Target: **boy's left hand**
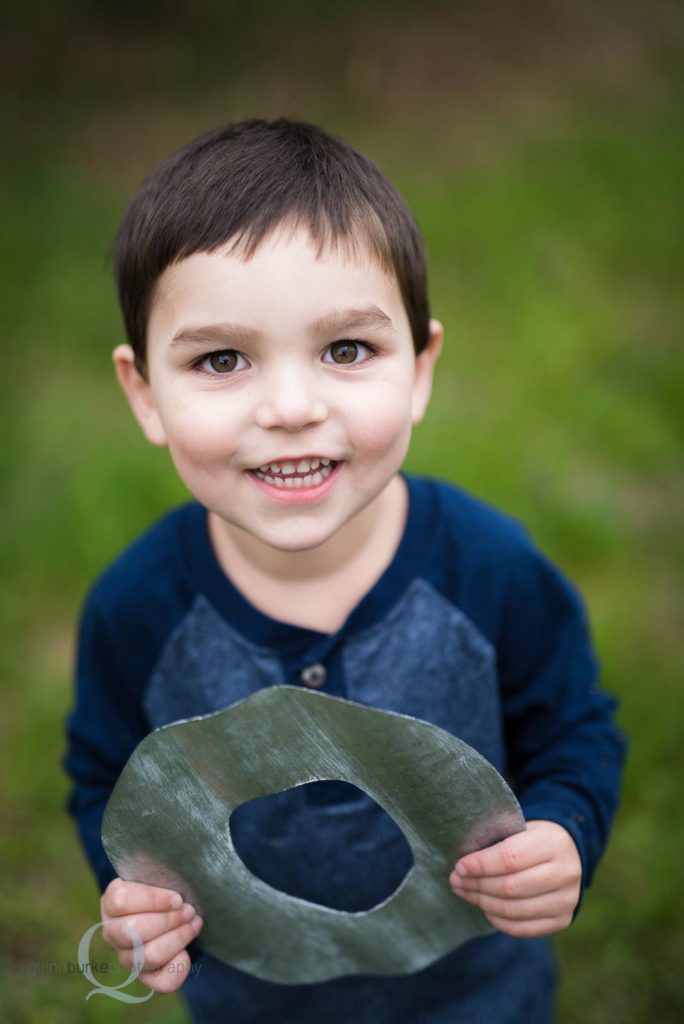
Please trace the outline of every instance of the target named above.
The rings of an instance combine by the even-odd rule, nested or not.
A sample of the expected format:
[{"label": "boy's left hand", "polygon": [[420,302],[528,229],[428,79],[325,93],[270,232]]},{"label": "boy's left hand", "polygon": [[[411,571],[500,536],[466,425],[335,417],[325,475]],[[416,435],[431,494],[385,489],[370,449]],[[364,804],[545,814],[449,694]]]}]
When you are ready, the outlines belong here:
[{"label": "boy's left hand", "polygon": [[458,896],[479,907],[493,926],[511,936],[531,938],[549,934],[566,928],[570,923],[579,898],[581,877],[581,862],[575,843],[566,829],[556,823],[544,820],[532,820],[527,823],[527,830],[485,849],[464,856],[457,863],[449,879],[453,890]]}]

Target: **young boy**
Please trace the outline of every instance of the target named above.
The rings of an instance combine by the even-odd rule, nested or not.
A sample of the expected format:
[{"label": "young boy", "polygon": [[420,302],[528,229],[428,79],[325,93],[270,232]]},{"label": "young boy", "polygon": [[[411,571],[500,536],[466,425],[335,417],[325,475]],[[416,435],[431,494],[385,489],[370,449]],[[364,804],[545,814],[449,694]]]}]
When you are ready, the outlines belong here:
[{"label": "young boy", "polygon": [[[419,973],[398,977],[351,976],[311,986],[270,984],[203,955],[182,989],[195,1020],[317,1022],[543,1022],[551,1019],[555,971],[546,936],[569,925],[605,845],[618,794],[624,743],[612,720],[614,701],[600,691],[582,606],[571,586],[534,548],[520,526],[451,485],[401,473],[413,426],[423,418],[442,341],[442,325],[429,317],[422,239],[406,203],[369,159],[312,125],[283,121],[239,123],[196,140],[156,168],[129,204],[117,238],[116,273],[129,342],[113,352],[118,379],[149,442],[168,447],[179,475],[196,500],[168,514],[125,552],[97,581],[86,602],[80,630],[77,703],[69,723],[68,769],[75,782],[69,806],[102,889],[102,919],[134,924],[144,943],[143,982],[161,993],[177,988],[190,971],[187,947],[203,923],[175,892],[116,879],[99,841],[103,808],[126,759],[149,730],[179,719],[218,711],[262,687],[290,683],[431,721],[472,744],[511,780],[528,822],[527,831],[462,859],[444,882],[444,897],[477,903],[498,931],[468,943]],[[368,909],[390,895],[411,866],[404,838],[368,796],[343,783],[319,782],[241,807],[230,822],[242,858],[271,885],[312,902],[351,911]],[[104,934],[130,968],[134,954],[125,928],[110,923]]]}]

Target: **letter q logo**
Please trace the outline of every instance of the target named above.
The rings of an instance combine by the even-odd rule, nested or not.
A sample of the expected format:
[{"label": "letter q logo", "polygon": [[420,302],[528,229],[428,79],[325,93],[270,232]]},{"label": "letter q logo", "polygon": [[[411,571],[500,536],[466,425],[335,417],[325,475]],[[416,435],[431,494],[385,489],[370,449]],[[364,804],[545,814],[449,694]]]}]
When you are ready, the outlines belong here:
[{"label": "letter q logo", "polygon": [[133,943],[134,956],[132,969],[128,977],[118,985],[105,985],[93,974],[90,959],[90,945],[93,934],[103,925],[111,923],[120,923],[107,920],[98,922],[89,928],[83,935],[80,941],[77,954],[78,962],[83,967],[83,974],[94,987],[86,996],[86,1000],[97,994],[103,994],[125,1003],[141,1003],[147,1001],[153,996],[154,992],[150,991],[147,996],[134,996],[121,991],[137,979],[142,971],[144,963],[143,943],[136,931],[129,924],[122,924],[131,936]]}]

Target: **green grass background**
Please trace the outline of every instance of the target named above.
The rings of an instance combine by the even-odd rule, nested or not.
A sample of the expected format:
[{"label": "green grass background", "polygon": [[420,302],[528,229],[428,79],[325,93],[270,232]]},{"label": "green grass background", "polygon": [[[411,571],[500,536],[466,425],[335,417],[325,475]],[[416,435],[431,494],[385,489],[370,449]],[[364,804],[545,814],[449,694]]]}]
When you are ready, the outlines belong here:
[{"label": "green grass background", "polygon": [[[175,997],[130,1007],[101,996],[86,1001],[87,983],[65,971],[83,931],[98,919],[96,891],[63,808],[68,784],[60,768],[64,718],[70,704],[74,625],[83,593],[95,574],[166,507],[186,497],[165,455],[145,444],[116,388],[108,354],[122,336],[107,253],[126,198],[151,164],[199,132],[232,118],[286,114],[318,121],[373,155],[405,193],[425,231],[430,257],[432,306],[446,326],[446,345],[428,418],[415,434],[409,468],[450,478],[525,521],[542,547],[578,583],[588,602],[607,687],[618,695],[631,749],[624,798],[609,849],[578,921],[555,942],[564,973],[558,1017],[561,1024],[671,1024],[684,1018],[681,722],[684,714],[682,636],[684,362],[681,343],[682,64],[684,12],[680,3],[638,2],[328,3],[151,2],[143,8],[84,1],[52,5],[33,0],[16,10],[0,44],[5,155],[2,170],[1,331],[2,624],[0,633],[2,798],[2,1020],[47,1024],[98,1021],[179,1022],[185,1018]],[[90,954],[114,964],[101,940],[95,939]],[[106,982],[125,977],[114,965]]]}]

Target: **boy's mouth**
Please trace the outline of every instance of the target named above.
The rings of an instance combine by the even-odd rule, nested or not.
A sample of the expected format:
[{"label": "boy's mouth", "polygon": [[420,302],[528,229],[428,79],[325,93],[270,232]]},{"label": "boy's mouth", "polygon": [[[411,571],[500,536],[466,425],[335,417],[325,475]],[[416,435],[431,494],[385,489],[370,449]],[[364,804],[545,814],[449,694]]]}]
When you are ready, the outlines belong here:
[{"label": "boy's mouth", "polygon": [[250,471],[261,480],[278,488],[291,489],[298,489],[316,487],[329,477],[339,463],[334,460],[322,457],[309,457],[296,460],[285,460],[281,462],[272,462]]}]

